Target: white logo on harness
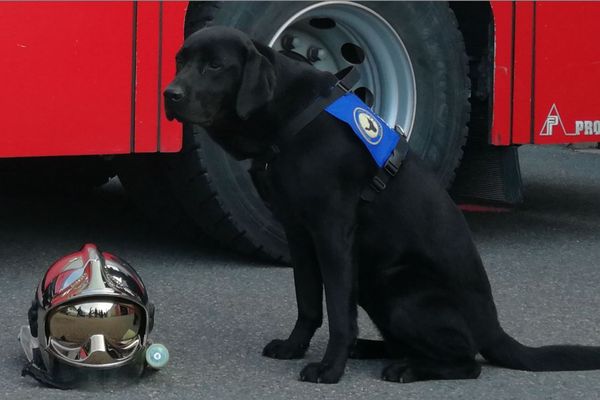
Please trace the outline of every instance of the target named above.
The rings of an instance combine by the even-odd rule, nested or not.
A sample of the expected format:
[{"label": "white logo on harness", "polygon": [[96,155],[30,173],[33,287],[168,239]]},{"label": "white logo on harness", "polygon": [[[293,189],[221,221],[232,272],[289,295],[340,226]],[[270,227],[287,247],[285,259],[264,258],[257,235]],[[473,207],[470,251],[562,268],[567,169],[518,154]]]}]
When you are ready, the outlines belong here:
[{"label": "white logo on harness", "polygon": [[600,135],[600,120],[575,120],[575,129],[572,133],[567,131],[564,126],[560,115],[555,104],[553,104],[548,114],[544,124],[539,134],[541,136],[552,136],[554,132],[567,136],[578,136],[582,134],[586,136],[595,135]]},{"label": "white logo on harness", "polygon": [[354,121],[359,130],[361,134],[369,144],[376,145],[380,142],[383,136],[383,131],[381,125],[377,119],[368,111],[362,108],[356,107],[353,112]]}]

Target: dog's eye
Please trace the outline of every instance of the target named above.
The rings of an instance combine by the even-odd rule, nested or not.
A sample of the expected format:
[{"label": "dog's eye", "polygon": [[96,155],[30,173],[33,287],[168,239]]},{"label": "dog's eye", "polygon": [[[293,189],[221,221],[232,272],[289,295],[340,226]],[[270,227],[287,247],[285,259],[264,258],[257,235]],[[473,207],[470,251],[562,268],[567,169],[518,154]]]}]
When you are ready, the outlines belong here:
[{"label": "dog's eye", "polygon": [[176,71],[180,71],[183,67],[183,60],[181,58],[177,57],[175,60],[176,66]]},{"label": "dog's eye", "polygon": [[213,61],[208,64],[208,68],[212,70],[220,70],[222,68],[222,64],[218,63],[220,62]]}]

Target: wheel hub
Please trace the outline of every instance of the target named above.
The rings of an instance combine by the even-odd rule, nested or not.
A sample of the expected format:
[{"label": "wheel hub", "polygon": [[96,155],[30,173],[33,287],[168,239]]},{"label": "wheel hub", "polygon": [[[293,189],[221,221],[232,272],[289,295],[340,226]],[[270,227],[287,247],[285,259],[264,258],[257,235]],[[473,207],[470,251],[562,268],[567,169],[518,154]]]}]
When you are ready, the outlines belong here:
[{"label": "wheel hub", "polygon": [[414,73],[408,53],[400,37],[385,19],[371,9],[357,3],[337,1],[328,1],[314,4],[303,9],[290,18],[278,29],[269,42],[270,46],[294,58],[311,63],[316,68],[334,73],[350,65],[356,66],[361,74],[361,79],[355,87],[354,92],[376,111],[390,126],[399,125],[409,138],[414,124],[416,101],[416,87]]}]

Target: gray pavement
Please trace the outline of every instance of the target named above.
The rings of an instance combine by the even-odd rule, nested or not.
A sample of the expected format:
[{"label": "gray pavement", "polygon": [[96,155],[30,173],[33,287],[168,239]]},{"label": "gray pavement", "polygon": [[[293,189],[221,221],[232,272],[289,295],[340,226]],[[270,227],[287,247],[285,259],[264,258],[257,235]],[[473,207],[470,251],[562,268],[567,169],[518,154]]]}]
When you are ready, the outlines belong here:
[{"label": "gray pavement", "polygon": [[[571,399],[600,399],[600,371],[531,373],[485,366],[479,380],[431,382],[402,385],[378,380],[385,361],[350,361],[345,375],[338,385],[316,385],[298,381],[298,373],[306,362],[319,360],[326,344],[325,328],[317,334],[305,360],[279,361],[261,357],[260,352],[269,339],[286,337],[296,316],[291,269],[252,262],[220,250],[210,243],[200,244],[192,240],[156,230],[136,214],[117,183],[111,183],[91,196],[54,197],[50,196],[0,197],[0,287],[2,298],[0,341],[3,357],[0,366],[0,398],[21,399],[87,398],[170,399]],[[600,345],[600,297],[597,292],[600,285],[600,155],[579,153],[560,147],[523,147],[520,152],[527,201],[515,212],[499,214],[470,214],[468,218],[491,281],[502,323],[507,331],[526,344],[576,343]],[[15,338],[20,326],[26,322],[26,313],[36,285],[47,267],[58,257],[76,249],[89,240],[128,260],[141,274],[157,307],[157,321],[152,337],[170,348],[172,362],[167,368],[134,384],[65,392],[40,387],[33,379],[19,377],[25,359]],[[363,314],[359,319],[362,336],[374,338],[378,335]]]}]

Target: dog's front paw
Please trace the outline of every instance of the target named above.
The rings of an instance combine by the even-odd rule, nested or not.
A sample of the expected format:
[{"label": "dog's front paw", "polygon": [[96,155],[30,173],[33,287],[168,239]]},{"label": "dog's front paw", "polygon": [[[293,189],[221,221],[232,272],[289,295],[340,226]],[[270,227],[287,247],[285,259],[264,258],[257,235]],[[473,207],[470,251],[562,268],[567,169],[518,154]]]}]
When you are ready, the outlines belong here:
[{"label": "dog's front paw", "polygon": [[302,358],[306,352],[308,345],[294,343],[288,340],[282,340],[276,339],[268,343],[263,350],[263,355],[267,357],[278,359],[295,359]]},{"label": "dog's front paw", "polygon": [[343,368],[336,368],[329,365],[325,363],[310,363],[301,371],[300,376],[300,381],[306,381],[316,383],[337,383],[340,379],[343,374]]},{"label": "dog's front paw", "polygon": [[389,365],[383,370],[382,375],[382,379],[386,381],[402,383],[409,383],[414,382],[418,380],[413,371],[406,362],[397,362]]}]

